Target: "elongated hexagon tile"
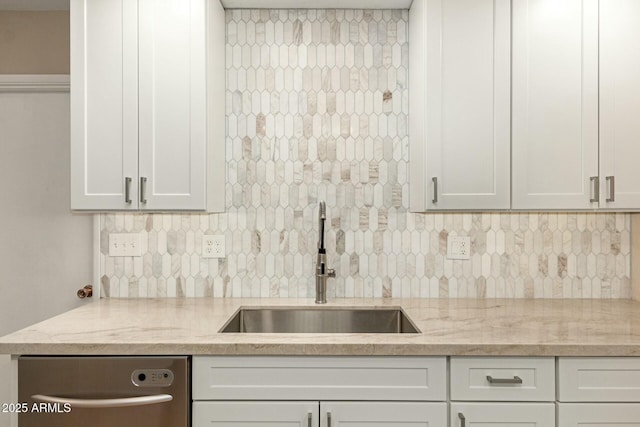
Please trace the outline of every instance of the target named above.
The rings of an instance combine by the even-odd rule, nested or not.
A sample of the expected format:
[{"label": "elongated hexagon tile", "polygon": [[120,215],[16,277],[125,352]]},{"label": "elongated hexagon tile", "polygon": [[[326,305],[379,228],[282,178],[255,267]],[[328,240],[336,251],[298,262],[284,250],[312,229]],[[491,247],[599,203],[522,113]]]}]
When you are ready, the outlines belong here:
[{"label": "elongated hexagon tile", "polygon": [[[226,11],[226,61],[227,65],[226,214],[148,214],[112,213],[100,215],[100,269],[105,297],[312,297],[315,254],[317,250],[317,203],[327,201],[327,256],[340,277],[328,283],[331,298],[355,297],[484,298],[630,298],[630,215],[618,213],[409,213],[408,178],[412,158],[408,148],[408,11],[381,10],[244,10]],[[142,258],[117,258],[108,256],[109,233],[141,233]],[[472,260],[449,260],[446,256],[446,241],[449,234],[472,237]],[[203,234],[224,234],[227,256],[222,260],[200,258]]]}]

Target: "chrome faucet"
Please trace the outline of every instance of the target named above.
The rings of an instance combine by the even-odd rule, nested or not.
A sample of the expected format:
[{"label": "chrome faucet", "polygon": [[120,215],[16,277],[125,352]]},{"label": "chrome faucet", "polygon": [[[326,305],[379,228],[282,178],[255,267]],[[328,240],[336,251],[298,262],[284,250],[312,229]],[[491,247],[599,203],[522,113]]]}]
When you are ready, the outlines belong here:
[{"label": "chrome faucet", "polygon": [[325,202],[321,201],[319,204],[319,231],[318,250],[316,270],[316,293],[315,304],[325,304],[327,301],[326,296],[327,278],[335,278],[335,270],[327,268],[326,250],[324,240],[324,233],[326,217],[326,207]]}]

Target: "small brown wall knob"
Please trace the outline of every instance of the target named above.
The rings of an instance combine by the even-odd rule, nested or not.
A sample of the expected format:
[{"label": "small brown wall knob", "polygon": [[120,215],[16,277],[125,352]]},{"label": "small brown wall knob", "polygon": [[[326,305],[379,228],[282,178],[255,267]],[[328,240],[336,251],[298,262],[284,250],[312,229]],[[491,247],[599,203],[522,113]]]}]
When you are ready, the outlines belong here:
[{"label": "small brown wall knob", "polygon": [[87,285],[77,291],[77,294],[78,298],[83,299],[87,297],[92,297],[92,294],[93,290],[92,285]]}]

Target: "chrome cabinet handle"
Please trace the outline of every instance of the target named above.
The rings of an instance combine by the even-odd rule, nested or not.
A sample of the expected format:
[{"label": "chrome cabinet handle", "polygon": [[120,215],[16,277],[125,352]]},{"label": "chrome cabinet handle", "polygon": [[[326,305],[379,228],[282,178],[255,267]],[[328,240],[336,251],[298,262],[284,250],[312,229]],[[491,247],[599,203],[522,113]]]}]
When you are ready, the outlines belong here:
[{"label": "chrome cabinet handle", "polygon": [[433,204],[437,204],[438,202],[438,179],[437,177],[433,177],[432,179],[433,185],[433,189],[434,193],[432,201]]},{"label": "chrome cabinet handle", "polygon": [[146,190],[147,177],[141,177],[140,180],[140,202],[144,204],[148,203],[147,202],[146,195],[145,196]]},{"label": "chrome cabinet handle", "polygon": [[86,399],[70,398],[38,394],[31,396],[33,400],[50,403],[70,404],[74,408],[116,408],[134,406],[140,406],[168,402],[173,400],[173,396],[168,394],[150,395],[124,398],[102,399]]},{"label": "chrome cabinet handle", "polygon": [[465,427],[466,423],[466,419],[463,413],[459,412],[458,415],[458,416],[460,420],[460,427]]},{"label": "chrome cabinet handle", "polygon": [[591,194],[593,194],[593,197],[589,199],[591,203],[599,202],[600,196],[599,181],[599,177],[597,176],[591,176],[590,180],[592,184]]},{"label": "chrome cabinet handle", "polygon": [[331,421],[332,423],[331,416],[331,412],[327,412],[327,427],[331,427]]},{"label": "chrome cabinet handle", "polygon": [[309,411],[307,419],[308,423],[308,427],[312,427],[312,413],[310,412]]},{"label": "chrome cabinet handle", "polygon": [[131,204],[132,201],[130,197],[130,190],[132,179],[131,177],[125,177],[125,203],[127,204]]},{"label": "chrome cabinet handle", "polygon": [[486,376],[487,381],[491,384],[522,384],[523,380],[518,376],[513,376],[513,378],[494,378],[490,375]]},{"label": "chrome cabinet handle", "polygon": [[606,180],[609,185],[609,196],[606,200],[606,202],[614,202],[615,200],[615,177],[613,176],[608,176],[607,175]]}]

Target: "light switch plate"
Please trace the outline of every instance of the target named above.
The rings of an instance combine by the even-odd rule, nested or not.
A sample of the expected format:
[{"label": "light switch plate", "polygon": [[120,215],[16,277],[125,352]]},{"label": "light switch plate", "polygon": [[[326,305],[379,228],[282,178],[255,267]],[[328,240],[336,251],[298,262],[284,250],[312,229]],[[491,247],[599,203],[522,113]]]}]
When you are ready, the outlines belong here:
[{"label": "light switch plate", "polygon": [[447,241],[447,259],[469,260],[471,248],[470,247],[470,236],[448,236]]},{"label": "light switch plate", "polygon": [[140,257],[141,255],[140,233],[111,233],[109,236],[109,257],[128,256]]},{"label": "light switch plate", "polygon": [[226,254],[225,247],[225,235],[204,235],[202,242],[202,258],[225,258]]}]

